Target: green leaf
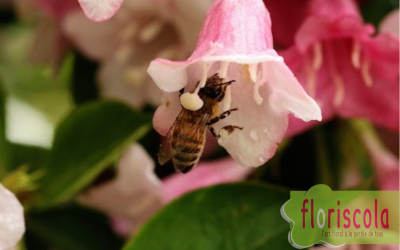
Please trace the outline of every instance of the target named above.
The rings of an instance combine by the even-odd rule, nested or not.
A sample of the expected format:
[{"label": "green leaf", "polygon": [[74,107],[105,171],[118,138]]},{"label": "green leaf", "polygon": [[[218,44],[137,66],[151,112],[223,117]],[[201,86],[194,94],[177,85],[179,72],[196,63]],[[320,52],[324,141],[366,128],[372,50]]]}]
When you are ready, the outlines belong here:
[{"label": "green leaf", "polygon": [[30,172],[43,168],[46,163],[47,157],[48,159],[49,150],[41,147],[35,146],[25,145],[14,143],[9,143],[9,162],[8,171],[12,171],[24,165],[28,166]]},{"label": "green leaf", "polygon": [[[115,235],[110,226],[105,216],[75,205],[67,207],[49,210],[44,212],[37,213],[28,213],[26,217],[26,225],[27,229],[26,236],[26,244],[28,249],[44,249],[42,245],[46,246],[50,249],[69,250],[118,250],[122,245],[122,240]],[[38,248],[39,243],[42,247]]]},{"label": "green leaf", "polygon": [[42,113],[52,124],[56,124],[72,107],[72,100],[68,88],[74,63],[74,58],[71,54],[62,59],[59,70],[55,70],[53,65],[42,63],[34,63],[29,59],[34,38],[34,30],[31,26],[14,24],[6,27],[4,31],[4,42],[2,39],[2,47],[0,47],[0,73],[4,80],[4,87],[8,94],[28,104]]},{"label": "green leaf", "polygon": [[5,97],[2,88],[1,81],[0,83],[0,177],[5,175],[7,171],[8,164],[9,158],[9,144],[7,140],[6,139],[6,134],[5,113]]},{"label": "green leaf", "polygon": [[137,113],[128,107],[118,102],[105,101],[90,104],[82,106],[74,111],[60,124],[56,130],[53,146],[49,156],[49,161],[45,168],[45,177],[41,180],[40,201],[40,206],[43,207],[66,201],[87,185],[93,181],[96,176],[108,166],[117,160],[123,149],[131,143],[137,140],[147,132],[150,127],[150,122],[151,118],[149,116]]},{"label": "green leaf", "polygon": [[399,8],[399,1],[397,0],[368,0],[361,4],[361,12],[364,18],[365,22],[374,24],[377,27],[384,17],[392,11]]},{"label": "green leaf", "polygon": [[133,240],[131,240],[122,250],[141,250],[145,249],[158,250],[205,250],[229,250],[238,249],[242,250],[275,249],[293,249],[288,240],[289,225],[280,214],[280,208],[289,198],[289,194],[274,189],[266,185],[254,184],[231,184],[211,187],[195,191],[186,195],[167,206],[147,223]]}]

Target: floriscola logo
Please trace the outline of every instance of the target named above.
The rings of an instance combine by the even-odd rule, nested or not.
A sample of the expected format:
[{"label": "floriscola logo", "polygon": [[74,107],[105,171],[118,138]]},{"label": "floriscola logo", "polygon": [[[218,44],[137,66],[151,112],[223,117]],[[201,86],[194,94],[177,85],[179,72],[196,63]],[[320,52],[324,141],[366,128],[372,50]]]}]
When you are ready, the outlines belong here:
[{"label": "floriscola logo", "polygon": [[312,187],[309,191],[291,191],[290,198],[281,208],[281,213],[284,219],[290,223],[289,239],[289,243],[296,248],[306,248],[316,244],[324,244],[331,247],[336,247],[345,244],[399,244],[399,191],[332,191],[328,186],[320,184]]}]

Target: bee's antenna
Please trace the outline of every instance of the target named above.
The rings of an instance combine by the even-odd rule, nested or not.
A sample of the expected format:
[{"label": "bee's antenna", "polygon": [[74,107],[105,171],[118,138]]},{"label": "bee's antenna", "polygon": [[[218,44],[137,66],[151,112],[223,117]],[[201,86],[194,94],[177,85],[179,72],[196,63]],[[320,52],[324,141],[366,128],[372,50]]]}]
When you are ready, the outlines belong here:
[{"label": "bee's antenna", "polygon": [[224,83],[216,84],[214,85],[217,86],[229,85],[234,82],[236,81],[234,80],[232,80],[230,81]]}]

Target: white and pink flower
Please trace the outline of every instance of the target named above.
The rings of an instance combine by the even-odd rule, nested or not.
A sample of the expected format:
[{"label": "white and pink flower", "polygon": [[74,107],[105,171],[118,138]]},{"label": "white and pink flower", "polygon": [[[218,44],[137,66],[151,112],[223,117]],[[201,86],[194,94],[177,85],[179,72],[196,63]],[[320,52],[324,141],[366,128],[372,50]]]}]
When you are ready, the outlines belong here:
[{"label": "white and pink flower", "polygon": [[[150,65],[148,72],[160,89],[165,92],[163,97],[162,104],[157,110],[153,120],[154,127],[162,135],[166,134],[180,110],[180,105],[177,91],[185,87],[186,92],[183,96],[194,99],[200,88],[204,86],[207,77],[217,73],[226,80],[236,80],[228,90],[223,105],[223,109],[238,108],[237,112],[217,124],[216,129],[229,124],[244,127],[242,131],[234,133],[227,138],[220,139],[219,143],[230,153],[233,158],[245,166],[260,166],[274,155],[278,144],[283,139],[287,126],[289,112],[304,121],[321,120],[320,109],[314,100],[307,95],[293,74],[273,48],[270,16],[262,1],[226,0],[218,0],[212,6],[208,12],[205,22],[199,36],[195,50],[187,61],[171,61],[163,59],[156,59]],[[199,86],[195,90],[195,85],[200,80]]]},{"label": "white and pink flower", "polygon": [[22,237],[25,231],[24,215],[24,211],[22,206],[18,200],[13,193],[12,193],[0,184],[0,250],[5,250],[14,247]]}]

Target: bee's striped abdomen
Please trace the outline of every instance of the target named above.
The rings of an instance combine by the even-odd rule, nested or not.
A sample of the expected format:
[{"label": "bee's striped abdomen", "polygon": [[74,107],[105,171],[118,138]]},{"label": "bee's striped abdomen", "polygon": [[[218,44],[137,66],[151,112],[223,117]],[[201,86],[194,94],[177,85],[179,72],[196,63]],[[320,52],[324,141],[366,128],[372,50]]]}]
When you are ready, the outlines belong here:
[{"label": "bee's striped abdomen", "polygon": [[179,171],[185,173],[191,170],[195,165],[198,161],[201,155],[205,141],[205,132],[204,127],[196,127],[196,131],[192,129],[194,123],[189,119],[186,120],[185,127],[176,127],[174,132],[174,136],[172,140],[172,156],[174,167]]}]

